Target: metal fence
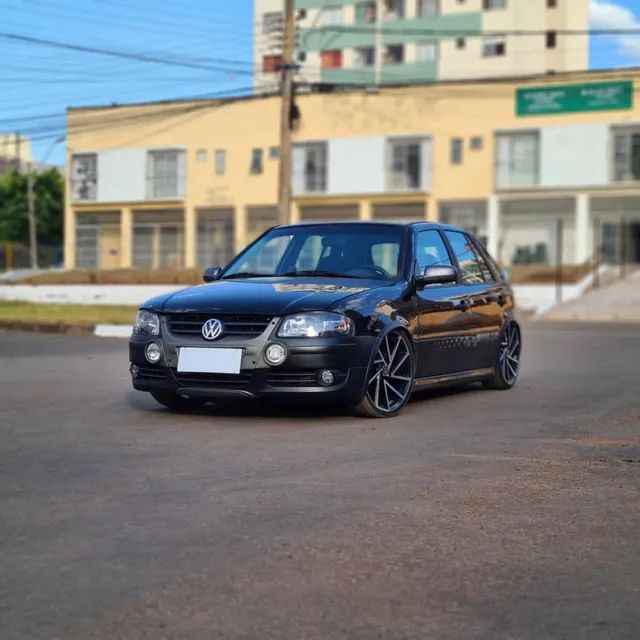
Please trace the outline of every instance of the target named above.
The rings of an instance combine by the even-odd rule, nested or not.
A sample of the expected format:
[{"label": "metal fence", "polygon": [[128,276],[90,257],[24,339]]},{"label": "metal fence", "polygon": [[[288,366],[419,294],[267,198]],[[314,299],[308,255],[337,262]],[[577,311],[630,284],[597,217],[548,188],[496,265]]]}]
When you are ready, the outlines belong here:
[{"label": "metal fence", "polygon": [[[0,272],[11,271],[17,269],[27,269],[31,267],[30,251],[28,245],[20,243],[6,242],[0,241]],[[63,260],[63,251],[61,246],[41,246],[38,247],[38,262],[40,268],[46,268],[62,266]]]}]

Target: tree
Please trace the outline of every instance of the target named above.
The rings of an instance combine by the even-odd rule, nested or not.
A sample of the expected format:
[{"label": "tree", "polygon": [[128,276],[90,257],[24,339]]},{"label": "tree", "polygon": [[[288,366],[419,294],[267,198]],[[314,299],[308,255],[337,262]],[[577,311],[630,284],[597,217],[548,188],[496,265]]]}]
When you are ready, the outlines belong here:
[{"label": "tree", "polygon": [[[56,168],[50,168],[34,174],[34,199],[38,233],[38,241],[40,245],[58,246],[62,245],[63,239],[64,204],[64,178]],[[7,241],[28,244],[29,240],[27,212],[27,176],[12,170],[0,175],[0,241]]]}]

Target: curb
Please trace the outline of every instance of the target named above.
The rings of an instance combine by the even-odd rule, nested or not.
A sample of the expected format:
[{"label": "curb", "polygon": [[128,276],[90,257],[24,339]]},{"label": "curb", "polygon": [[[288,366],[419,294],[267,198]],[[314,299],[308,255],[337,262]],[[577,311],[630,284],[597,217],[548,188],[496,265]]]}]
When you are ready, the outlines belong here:
[{"label": "curb", "polygon": [[105,324],[93,325],[74,324],[70,323],[42,322],[30,322],[18,320],[0,320],[0,330],[7,331],[17,331],[39,333],[47,333],[77,335],[93,335],[100,337],[129,338],[131,334],[131,327],[128,325],[109,325]]},{"label": "curb", "polygon": [[132,327],[128,325],[99,324],[95,326],[94,335],[98,337],[113,338],[130,338],[132,331]]}]

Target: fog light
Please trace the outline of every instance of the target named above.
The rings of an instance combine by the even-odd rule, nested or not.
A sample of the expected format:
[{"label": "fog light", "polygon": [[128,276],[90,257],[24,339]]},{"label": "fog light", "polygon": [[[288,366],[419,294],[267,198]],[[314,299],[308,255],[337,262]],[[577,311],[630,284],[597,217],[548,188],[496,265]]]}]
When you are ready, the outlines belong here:
[{"label": "fog light", "polygon": [[130,373],[131,373],[133,377],[137,377],[139,372],[139,369],[137,365],[133,364],[130,367]]},{"label": "fog light", "polygon": [[150,342],[146,347],[145,352],[145,356],[148,361],[152,364],[157,364],[160,360],[162,356],[162,350],[159,344],[155,342]]},{"label": "fog light", "polygon": [[280,365],[285,361],[287,354],[285,347],[283,345],[276,343],[270,345],[266,348],[264,356],[267,363],[272,366],[276,366]]},{"label": "fog light", "polygon": [[328,370],[322,370],[319,375],[319,378],[322,385],[327,386],[331,386],[335,382],[335,377],[332,371]]}]

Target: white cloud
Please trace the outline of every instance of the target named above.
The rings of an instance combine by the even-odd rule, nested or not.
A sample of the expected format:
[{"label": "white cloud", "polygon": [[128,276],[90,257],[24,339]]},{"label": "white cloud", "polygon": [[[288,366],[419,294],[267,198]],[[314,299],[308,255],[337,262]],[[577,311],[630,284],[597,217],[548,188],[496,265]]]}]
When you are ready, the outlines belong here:
[{"label": "white cloud", "polygon": [[[596,29],[627,30],[640,29],[640,21],[631,10],[617,3],[603,0],[591,0],[591,28]],[[640,63],[640,35],[631,35],[618,34],[611,36],[622,55],[631,61]]]}]

